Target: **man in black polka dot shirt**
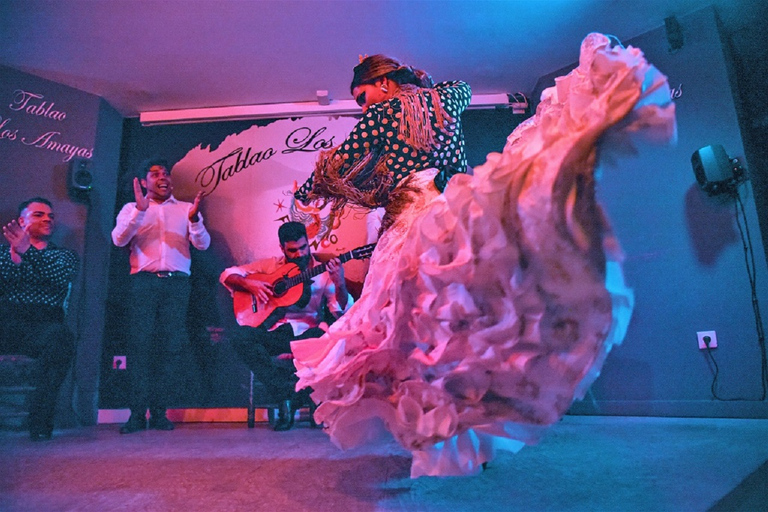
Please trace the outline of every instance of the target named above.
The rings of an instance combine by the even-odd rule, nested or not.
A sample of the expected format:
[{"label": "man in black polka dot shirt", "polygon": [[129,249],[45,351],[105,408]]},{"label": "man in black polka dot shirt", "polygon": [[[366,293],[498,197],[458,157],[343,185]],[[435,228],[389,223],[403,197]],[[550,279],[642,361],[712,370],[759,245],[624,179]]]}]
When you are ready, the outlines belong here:
[{"label": "man in black polka dot shirt", "polygon": [[67,302],[79,260],[73,251],[58,247],[49,241],[54,229],[54,215],[51,203],[46,198],[36,197],[20,203],[17,219],[3,226],[3,234],[9,245],[0,246],[0,353],[22,354],[38,359],[39,370],[35,389],[31,396],[29,416],[30,439],[37,441],[51,439],[56,401],[59,389],[69,369],[74,353],[74,335],[64,323]]}]

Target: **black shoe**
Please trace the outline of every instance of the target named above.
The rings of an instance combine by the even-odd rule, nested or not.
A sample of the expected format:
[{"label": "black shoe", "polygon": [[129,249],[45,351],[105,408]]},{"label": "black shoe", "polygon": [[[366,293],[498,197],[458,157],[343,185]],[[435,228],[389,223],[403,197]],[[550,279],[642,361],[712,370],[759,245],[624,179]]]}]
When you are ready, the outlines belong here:
[{"label": "black shoe", "polygon": [[160,416],[156,417],[150,417],[149,422],[149,428],[152,429],[166,431],[172,431],[175,427],[173,423],[164,416]]},{"label": "black shoe", "polygon": [[125,424],[121,426],[120,431],[121,434],[128,434],[137,432],[142,430],[146,430],[147,427],[146,422],[146,418],[137,416],[130,415],[132,416],[129,419]]},{"label": "black shoe", "polygon": [[294,419],[295,411],[291,400],[285,400],[280,403],[278,410],[278,417],[273,429],[276,431],[286,431],[291,429],[294,423]]}]

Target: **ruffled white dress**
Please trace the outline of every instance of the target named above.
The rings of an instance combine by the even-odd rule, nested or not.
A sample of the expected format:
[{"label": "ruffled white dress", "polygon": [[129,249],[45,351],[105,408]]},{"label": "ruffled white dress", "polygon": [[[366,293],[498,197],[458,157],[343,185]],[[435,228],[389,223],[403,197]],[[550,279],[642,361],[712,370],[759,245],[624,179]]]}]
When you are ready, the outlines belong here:
[{"label": "ruffled white dress", "polygon": [[673,141],[677,131],[666,78],[646,61],[638,48],[611,48],[607,36],[591,33],[582,43],[579,67],[544,92],[536,114],[512,132],[502,154],[491,154],[473,176],[455,175],[442,195],[432,185],[433,172],[419,172],[411,183],[420,186],[411,203],[379,240],[359,301],[322,337],[292,343],[300,387],[312,386],[318,407],[316,416],[339,447],[346,448],[372,440],[387,431],[414,455],[410,476],[475,474],[500,449],[516,451],[536,441],[591,386],[612,346],[623,341],[633,306],[633,293],[624,286],[620,265],[620,251],[593,193],[597,150],[604,151],[608,133],[612,144],[626,147],[637,134],[658,142]]}]

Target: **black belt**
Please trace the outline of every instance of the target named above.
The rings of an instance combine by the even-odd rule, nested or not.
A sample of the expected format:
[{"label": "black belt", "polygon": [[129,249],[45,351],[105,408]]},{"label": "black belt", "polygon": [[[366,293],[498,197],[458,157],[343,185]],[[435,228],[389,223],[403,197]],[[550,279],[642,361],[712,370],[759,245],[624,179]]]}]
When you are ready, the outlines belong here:
[{"label": "black belt", "polygon": [[154,272],[142,271],[142,273],[153,275],[160,278],[183,277],[190,277],[187,273],[180,271],[162,271]]}]

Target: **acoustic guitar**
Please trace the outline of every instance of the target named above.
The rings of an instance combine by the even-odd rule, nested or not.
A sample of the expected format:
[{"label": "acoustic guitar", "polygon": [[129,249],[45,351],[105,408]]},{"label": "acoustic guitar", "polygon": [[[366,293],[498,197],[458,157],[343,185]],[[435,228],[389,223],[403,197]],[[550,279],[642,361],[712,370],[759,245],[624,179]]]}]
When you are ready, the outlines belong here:
[{"label": "acoustic guitar", "polygon": [[[280,307],[288,307],[299,301],[303,293],[303,284],[315,277],[327,271],[327,262],[303,271],[294,263],[286,263],[270,274],[262,274],[256,273],[245,276],[246,279],[260,281],[270,286],[273,294],[266,304],[258,304],[256,299],[251,293],[243,291],[235,291],[233,295],[234,312],[238,324],[244,326],[258,327]],[[360,260],[370,258],[376,244],[369,244],[352,250],[337,257],[342,264],[352,259]]]}]

